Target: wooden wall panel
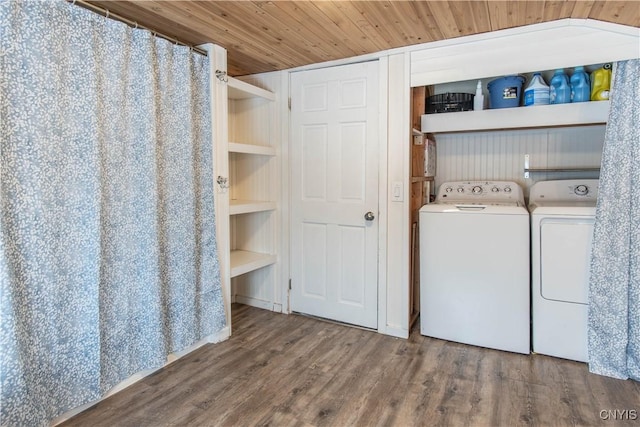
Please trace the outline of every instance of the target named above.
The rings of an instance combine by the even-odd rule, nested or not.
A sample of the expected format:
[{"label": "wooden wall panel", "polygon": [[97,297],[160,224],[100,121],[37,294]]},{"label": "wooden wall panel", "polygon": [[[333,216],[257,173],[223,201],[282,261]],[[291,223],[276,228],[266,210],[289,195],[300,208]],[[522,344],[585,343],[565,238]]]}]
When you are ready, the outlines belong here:
[{"label": "wooden wall panel", "polygon": [[[401,46],[404,41],[398,36],[396,26],[394,22],[392,13],[393,9],[389,6],[388,2],[371,2],[362,1],[358,2],[354,2],[354,6],[360,13],[366,22],[366,26],[376,32],[378,41],[376,44],[378,51],[383,46],[394,47]],[[384,25],[379,24],[384,21]]]},{"label": "wooden wall panel", "polygon": [[[335,34],[340,37],[339,43],[334,45],[336,49],[345,49],[350,52],[354,56],[377,50],[382,43],[379,37],[375,37],[377,32],[367,31],[366,34],[364,30],[370,27],[356,8],[350,2],[320,2],[318,3],[308,3],[309,12],[307,22],[316,22],[326,28],[334,26],[339,31]],[[317,37],[322,38],[322,34],[318,34]]]},{"label": "wooden wall panel", "polygon": [[[330,18],[312,3],[302,2],[275,2],[277,7],[286,11],[290,16],[294,16],[313,34],[310,39],[313,43],[324,45],[331,55],[332,59],[337,55],[346,57],[349,56],[354,56],[360,53],[362,49],[358,49],[358,40],[354,39],[352,43],[345,43],[348,37],[341,28],[334,23]],[[333,31],[327,32],[326,28],[331,28]],[[291,37],[297,37],[293,33]],[[310,25],[311,21],[315,24]]]},{"label": "wooden wall panel", "polygon": [[299,66],[350,57],[405,46],[572,17],[596,19],[636,27],[640,27],[640,8],[636,1],[497,1],[489,0],[467,1],[199,1],[188,0],[168,1],[119,1],[98,0],[90,2],[159,32],[193,45],[213,43],[228,49],[228,70],[230,75],[238,76],[292,68]]},{"label": "wooden wall panel", "polygon": [[427,5],[435,18],[439,29],[444,38],[455,38],[465,34],[458,27],[454,13],[458,13],[453,3],[450,6],[449,2],[428,2]]},{"label": "wooden wall panel", "polygon": [[571,15],[572,18],[588,18],[595,2],[593,1],[575,1],[573,9]]},{"label": "wooden wall panel", "polygon": [[574,1],[548,1],[544,3],[543,19],[542,17],[542,22],[558,19],[570,18],[573,7],[575,3]]},{"label": "wooden wall panel", "polygon": [[418,7],[423,2],[390,2],[391,8],[391,13],[397,17],[396,24],[403,35],[404,45],[409,45],[428,42],[439,39],[432,35],[430,26],[433,19],[430,13],[425,17]]},{"label": "wooden wall panel", "polygon": [[418,14],[418,18],[420,22],[422,22],[423,27],[423,31],[425,31],[424,36],[429,37],[430,40],[426,41],[434,41],[446,39],[444,35],[443,35],[438,22],[436,18],[433,14],[427,3],[428,2],[413,2],[412,6]]},{"label": "wooden wall panel", "polygon": [[589,18],[609,22],[613,22],[636,27],[640,27],[640,4],[636,1],[613,1],[609,2],[595,2],[589,14]]}]

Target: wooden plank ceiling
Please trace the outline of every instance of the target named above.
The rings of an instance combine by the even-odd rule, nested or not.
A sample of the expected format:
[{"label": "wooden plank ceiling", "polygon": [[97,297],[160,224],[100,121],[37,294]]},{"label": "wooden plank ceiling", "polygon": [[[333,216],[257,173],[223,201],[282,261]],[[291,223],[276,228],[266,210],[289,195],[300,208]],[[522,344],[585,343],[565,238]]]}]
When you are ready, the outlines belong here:
[{"label": "wooden plank ceiling", "polygon": [[566,18],[587,18],[640,27],[640,3],[636,1],[351,1],[102,1],[91,2],[126,18],[187,43],[195,45],[212,42],[228,49],[228,73],[235,76],[279,70],[380,51],[387,49]]}]

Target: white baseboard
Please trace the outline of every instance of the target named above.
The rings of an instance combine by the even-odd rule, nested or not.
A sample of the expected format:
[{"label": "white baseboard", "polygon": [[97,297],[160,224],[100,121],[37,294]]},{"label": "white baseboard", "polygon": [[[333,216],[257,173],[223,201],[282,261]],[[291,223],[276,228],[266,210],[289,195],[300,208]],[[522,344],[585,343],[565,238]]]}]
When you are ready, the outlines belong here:
[{"label": "white baseboard", "polygon": [[274,307],[272,302],[244,296],[236,295],[235,298],[235,302],[246,305],[267,310],[274,311]]},{"label": "white baseboard", "polygon": [[383,334],[392,336],[394,337],[406,339],[409,338],[409,331],[405,329],[389,326],[388,325],[384,328],[380,329],[379,330],[378,332]]},{"label": "white baseboard", "polygon": [[208,336],[189,347],[179,352],[172,353],[168,355],[167,360],[166,366],[176,360],[206,344],[211,343],[218,343],[224,341],[230,337],[230,331],[229,326],[225,326],[224,328],[217,332]]},{"label": "white baseboard", "polygon": [[[126,388],[160,369],[152,369],[139,372],[133,375],[114,386],[99,399],[72,409],[57,417],[50,422],[51,427],[57,425],[67,420],[89,408],[104,399]],[[208,336],[189,347],[179,352],[172,353],[167,356],[167,361],[164,366],[168,365],[202,346],[206,344],[222,342],[230,337],[230,331],[229,326],[225,326],[224,328],[217,332]]]}]

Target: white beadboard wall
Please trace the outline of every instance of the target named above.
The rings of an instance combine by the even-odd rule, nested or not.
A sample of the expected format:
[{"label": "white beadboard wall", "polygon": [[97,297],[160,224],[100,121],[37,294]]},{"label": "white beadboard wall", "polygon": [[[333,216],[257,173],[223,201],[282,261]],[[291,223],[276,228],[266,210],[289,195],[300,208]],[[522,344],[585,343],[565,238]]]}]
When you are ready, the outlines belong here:
[{"label": "white beadboard wall", "polygon": [[598,172],[568,172],[532,173],[529,179],[524,179],[524,155],[530,154],[530,168],[589,167],[600,167],[605,130],[605,125],[590,126],[464,133],[437,134],[437,164],[436,187],[447,181],[478,180],[498,180],[515,181],[523,187],[527,198],[530,185],[538,181],[556,179],[585,178],[598,178]]},{"label": "white beadboard wall", "polygon": [[271,136],[273,135],[270,128],[274,126],[273,122],[274,118],[270,111],[270,105],[271,101],[265,99],[255,98],[248,98],[246,99],[229,101],[229,141],[233,142],[244,143],[250,142],[252,144],[259,145],[272,146]]}]

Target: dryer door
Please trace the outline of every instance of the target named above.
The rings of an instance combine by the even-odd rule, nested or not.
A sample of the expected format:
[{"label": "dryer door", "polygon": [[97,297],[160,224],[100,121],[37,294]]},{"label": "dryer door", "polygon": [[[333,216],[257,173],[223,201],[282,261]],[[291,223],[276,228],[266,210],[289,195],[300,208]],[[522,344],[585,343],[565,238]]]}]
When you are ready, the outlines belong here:
[{"label": "dryer door", "polygon": [[543,298],[558,301],[583,304],[588,304],[588,290],[591,250],[594,218],[576,218],[554,219],[548,218],[542,220],[540,224],[540,232],[541,240],[540,253],[541,261],[540,268],[541,280],[540,285]]}]

